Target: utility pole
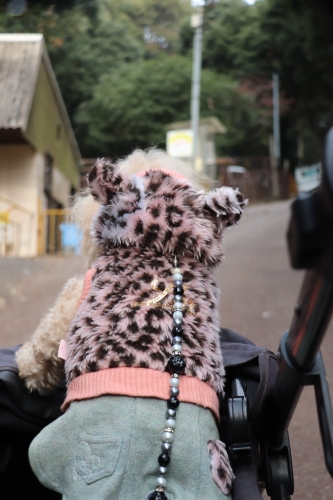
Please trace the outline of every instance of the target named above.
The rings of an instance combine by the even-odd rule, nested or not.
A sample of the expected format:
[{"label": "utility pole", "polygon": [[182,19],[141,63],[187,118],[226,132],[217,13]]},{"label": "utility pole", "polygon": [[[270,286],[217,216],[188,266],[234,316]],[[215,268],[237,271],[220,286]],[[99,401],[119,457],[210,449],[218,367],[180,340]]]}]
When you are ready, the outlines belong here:
[{"label": "utility pole", "polygon": [[202,166],[200,162],[199,153],[199,129],[200,107],[200,94],[201,72],[202,50],[202,34],[203,12],[203,7],[197,7],[197,13],[192,15],[191,21],[191,25],[195,30],[193,50],[192,81],[191,108],[191,126],[193,138],[193,168],[196,170],[201,170]]},{"label": "utility pole", "polygon": [[279,93],[279,77],[275,72],[272,77],[273,97],[273,151],[272,174],[272,193],[274,198],[278,198],[280,189],[279,190],[278,170],[277,170],[280,163],[281,156],[280,145],[280,126]]}]

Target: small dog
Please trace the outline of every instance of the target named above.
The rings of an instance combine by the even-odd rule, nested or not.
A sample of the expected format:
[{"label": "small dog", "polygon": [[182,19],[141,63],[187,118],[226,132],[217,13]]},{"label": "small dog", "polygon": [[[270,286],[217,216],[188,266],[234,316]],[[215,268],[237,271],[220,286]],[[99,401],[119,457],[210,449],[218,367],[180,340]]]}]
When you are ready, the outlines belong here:
[{"label": "small dog", "polygon": [[[64,360],[58,357],[59,344],[66,336],[75,314],[79,306],[84,284],[84,274],[72,278],[65,284],[54,305],[42,319],[38,327],[32,336],[17,352],[16,357],[20,377],[24,380],[26,387],[31,391],[37,391],[43,395],[48,393],[56,388],[60,382],[64,380]],[[118,163],[120,169],[130,175],[144,170],[165,169],[175,173],[182,172],[195,188],[199,190],[208,185],[209,181],[195,172],[186,164],[178,160],[169,157],[161,151],[153,149],[146,153],[138,150],[133,154]],[[79,192],[70,211],[71,221],[76,224],[82,233],[81,248],[81,255],[83,259],[83,272],[91,267],[98,254],[98,248],[91,236],[91,227],[92,221],[98,210],[99,206],[88,189]],[[246,206],[246,202],[239,206]]]},{"label": "small dog", "polygon": [[[65,339],[72,321],[80,303],[84,285],[84,272],[90,268],[97,257],[99,249],[91,235],[91,224],[98,210],[99,206],[88,188],[78,193],[70,210],[70,219],[79,229],[82,235],[81,246],[81,256],[83,260],[82,274],[72,278],[65,284],[54,305],[42,319],[38,327],[30,339],[23,344],[16,354],[16,359],[20,376],[24,381],[27,388],[31,391],[38,391],[42,396],[55,389],[60,382],[64,381],[64,360],[58,356],[60,342]],[[118,163],[119,169],[130,175],[144,170],[165,169],[171,171],[176,175],[180,172],[190,181],[195,188],[199,190],[209,185],[210,180],[196,173],[185,163],[173,158],[169,157],[162,151],[152,149],[147,152],[137,150],[131,155]]]},{"label": "small dog", "polygon": [[[82,224],[88,264],[91,268],[83,283],[82,278],[75,278],[66,284],[55,305],[43,320],[31,340],[23,345],[16,356],[20,374],[29,389],[43,393],[55,387],[63,377],[63,366],[57,355],[60,340],[68,339],[65,369],[68,388],[64,410],[73,402],[83,402],[87,412],[80,423],[84,428],[90,405],[99,405],[98,396],[127,396],[150,401],[152,412],[159,411],[161,400],[167,399],[170,426],[174,426],[179,382],[184,414],[195,435],[199,429],[190,416],[193,407],[204,408],[205,418],[218,417],[218,395],[223,395],[224,369],[219,343],[220,321],[218,311],[219,292],[212,271],[223,258],[222,239],[224,229],[237,223],[247,203],[239,191],[226,187],[217,188],[206,194],[194,186],[193,175],[184,176],[184,165],[168,157],[165,153],[154,150],[147,153],[138,151],[116,166],[100,159],[89,174],[90,195],[76,207],[77,220],[89,221]],[[233,476],[224,444],[217,439],[209,439],[206,445],[211,458],[211,468],[213,480],[224,494],[230,493]],[[173,428],[165,428],[164,454],[159,460],[162,477],[157,478],[156,489],[148,498],[166,500],[164,470],[170,461],[168,441],[173,439]],[[34,471],[40,479],[44,474],[38,465],[46,460],[42,452],[53,440],[50,429],[33,442]],[[76,475],[92,474],[84,464],[84,469],[74,469]],[[182,463],[180,452],[173,452],[175,463]],[[103,433],[119,422],[111,419]],[[57,422],[54,433],[62,435]],[[91,220],[91,236],[86,230]],[[69,422],[73,415],[70,408],[68,416]],[[170,388],[167,371],[171,373]],[[200,444],[200,453],[206,453]],[[51,458],[48,467],[53,470]],[[58,474],[63,477],[64,469]]]}]

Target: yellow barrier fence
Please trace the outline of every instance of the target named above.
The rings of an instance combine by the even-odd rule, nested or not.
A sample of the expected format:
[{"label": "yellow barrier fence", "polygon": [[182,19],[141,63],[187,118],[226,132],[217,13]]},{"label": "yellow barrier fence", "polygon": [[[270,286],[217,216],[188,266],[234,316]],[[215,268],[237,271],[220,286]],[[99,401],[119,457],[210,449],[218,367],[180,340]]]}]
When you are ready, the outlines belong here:
[{"label": "yellow barrier fence", "polygon": [[43,211],[39,210],[38,233],[38,253],[41,254],[47,253],[56,254],[64,253],[62,234],[61,227],[66,221],[67,213],[67,209],[48,209]]}]

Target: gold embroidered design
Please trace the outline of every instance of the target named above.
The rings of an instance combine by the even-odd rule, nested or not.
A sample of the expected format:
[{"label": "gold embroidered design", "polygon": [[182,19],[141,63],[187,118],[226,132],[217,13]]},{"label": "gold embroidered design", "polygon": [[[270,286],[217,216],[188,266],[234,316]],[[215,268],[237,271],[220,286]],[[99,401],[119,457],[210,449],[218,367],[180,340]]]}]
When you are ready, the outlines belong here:
[{"label": "gold embroidered design", "polygon": [[[145,302],[135,302],[131,304],[131,307],[145,306],[165,309],[169,310],[173,310],[174,301],[164,304],[160,303],[165,297],[173,292],[174,285],[172,283],[166,287],[163,292],[160,292],[158,286],[159,281],[156,277],[151,283],[151,288],[155,291],[160,293],[155,297]],[[185,297],[183,299],[183,311],[186,310],[187,314],[191,316],[195,316],[196,312],[195,303]],[[186,291],[187,287],[186,285],[183,285],[184,291]]]},{"label": "gold embroidered design", "polygon": [[[156,297],[146,302],[145,305],[149,306],[154,305],[158,302],[160,301],[170,293],[173,291],[173,285],[168,285],[162,293],[161,293]],[[151,288],[155,291],[159,291],[158,286],[159,281],[155,278],[151,283]]]}]

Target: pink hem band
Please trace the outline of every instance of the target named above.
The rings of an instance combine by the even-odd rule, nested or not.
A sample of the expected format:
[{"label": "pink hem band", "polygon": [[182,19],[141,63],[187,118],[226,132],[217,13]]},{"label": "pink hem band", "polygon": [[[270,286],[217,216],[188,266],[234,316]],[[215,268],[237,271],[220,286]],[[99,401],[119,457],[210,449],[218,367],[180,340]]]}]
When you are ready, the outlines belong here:
[{"label": "pink hem band", "polygon": [[[69,384],[65,401],[61,408],[64,412],[72,401],[88,399],[108,394],[129,396],[132,397],[149,397],[167,400],[170,396],[169,391],[170,374],[169,373],[147,368],[119,367],[117,368],[105,369],[95,372],[89,372],[81,375],[72,380]],[[180,391],[179,400],[182,402],[192,403],[210,409],[214,414],[217,420],[219,420],[219,403],[218,398],[214,390],[206,383],[194,377],[180,376]]]}]

